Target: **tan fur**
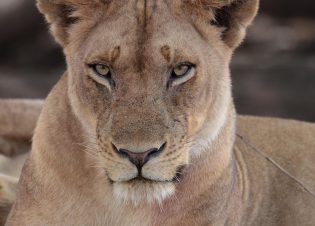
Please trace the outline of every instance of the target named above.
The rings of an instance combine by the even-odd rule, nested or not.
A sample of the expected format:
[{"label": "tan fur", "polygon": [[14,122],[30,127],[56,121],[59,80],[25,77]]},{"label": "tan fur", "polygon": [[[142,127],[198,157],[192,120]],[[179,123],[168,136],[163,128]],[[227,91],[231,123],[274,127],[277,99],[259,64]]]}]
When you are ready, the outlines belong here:
[{"label": "tan fur", "polygon": [[[39,225],[157,225],[192,226],[197,225],[228,226],[281,226],[312,225],[315,210],[314,187],[314,144],[315,126],[311,124],[255,118],[240,118],[235,128],[236,116],[231,95],[229,68],[231,55],[243,38],[247,27],[256,13],[258,0],[232,1],[170,1],[155,1],[39,0],[39,7],[51,24],[56,39],[64,48],[68,69],[48,97],[36,127],[31,154],[24,167],[21,175],[17,197],[6,226]],[[141,173],[146,180],[132,179],[137,176],[137,168],[127,159],[117,154],[113,146],[140,153],[152,148],[158,148],[166,142],[165,149],[145,164]],[[195,74],[183,83],[168,85],[169,70],[177,64],[189,61],[196,65]],[[93,75],[87,64],[102,62],[111,66],[116,86]],[[180,178],[176,178],[179,168],[183,168]]]}]

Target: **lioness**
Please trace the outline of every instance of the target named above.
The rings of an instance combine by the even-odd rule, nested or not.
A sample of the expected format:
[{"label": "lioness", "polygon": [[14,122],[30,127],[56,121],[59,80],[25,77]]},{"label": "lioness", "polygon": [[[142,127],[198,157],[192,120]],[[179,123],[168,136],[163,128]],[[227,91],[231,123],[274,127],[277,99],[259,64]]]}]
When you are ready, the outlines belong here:
[{"label": "lioness", "polygon": [[232,53],[242,40],[246,29],[257,12],[258,0],[91,0],[38,0],[38,6],[51,25],[53,34],[64,50],[68,69],[47,98],[35,130],[32,151],[24,166],[18,187],[17,198],[7,221],[6,226],[94,225],[187,226],[199,225],[220,226],[315,226],[315,125],[306,123],[248,117],[236,118],[231,92],[229,65]]}]

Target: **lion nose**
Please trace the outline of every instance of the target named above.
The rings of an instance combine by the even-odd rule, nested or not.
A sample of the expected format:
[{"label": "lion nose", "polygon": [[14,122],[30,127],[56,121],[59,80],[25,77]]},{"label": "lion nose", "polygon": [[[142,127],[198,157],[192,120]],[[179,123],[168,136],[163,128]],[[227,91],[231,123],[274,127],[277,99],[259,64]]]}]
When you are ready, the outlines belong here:
[{"label": "lion nose", "polygon": [[166,143],[165,143],[159,148],[152,148],[144,152],[138,153],[130,151],[126,149],[117,149],[113,144],[115,151],[116,149],[117,153],[123,157],[128,158],[130,162],[134,164],[138,169],[138,170],[142,170],[141,169],[145,163],[147,163],[151,158],[155,157],[161,153],[164,149],[166,145]]}]

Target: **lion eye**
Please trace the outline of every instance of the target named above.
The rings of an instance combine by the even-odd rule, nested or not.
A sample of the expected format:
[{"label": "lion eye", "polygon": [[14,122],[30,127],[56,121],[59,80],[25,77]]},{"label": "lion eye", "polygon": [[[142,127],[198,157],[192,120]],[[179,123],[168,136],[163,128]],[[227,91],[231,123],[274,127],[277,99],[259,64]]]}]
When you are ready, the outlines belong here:
[{"label": "lion eye", "polygon": [[111,75],[111,71],[109,67],[103,64],[94,64],[96,65],[92,65],[92,67],[95,73],[97,73],[97,75],[104,77],[110,77]]},{"label": "lion eye", "polygon": [[181,65],[179,65],[174,68],[172,72],[172,77],[175,78],[180,78],[186,75],[192,68],[192,66],[191,65],[183,64]]},{"label": "lion eye", "polygon": [[186,82],[192,78],[196,73],[196,69],[195,71],[196,66],[195,64],[187,62],[188,63],[181,63],[174,67],[172,71],[168,82],[167,83],[167,87],[171,87],[179,85]]},{"label": "lion eye", "polygon": [[87,66],[91,69],[89,70],[93,72],[88,74],[90,75],[90,77],[96,82],[106,86],[110,89],[115,88],[116,86],[116,84],[113,78],[113,74],[111,68],[105,64],[99,63],[95,64],[87,64]]}]

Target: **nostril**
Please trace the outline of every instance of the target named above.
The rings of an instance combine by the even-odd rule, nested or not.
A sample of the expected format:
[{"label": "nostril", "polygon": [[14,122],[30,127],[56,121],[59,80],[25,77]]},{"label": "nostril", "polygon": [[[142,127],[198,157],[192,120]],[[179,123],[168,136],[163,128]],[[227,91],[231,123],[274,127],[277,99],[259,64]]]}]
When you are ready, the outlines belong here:
[{"label": "nostril", "polygon": [[159,149],[160,153],[161,152],[165,149],[167,142],[163,143],[161,147]]},{"label": "nostril", "polygon": [[152,149],[151,148],[148,152],[147,150],[144,160],[145,163],[151,159],[152,158],[158,155],[159,153],[159,149],[155,148]]},{"label": "nostril", "polygon": [[131,155],[130,154],[132,153],[127,150],[123,149],[118,149],[112,142],[112,146],[116,153],[122,157],[126,158],[130,158]]},{"label": "nostril", "polygon": [[113,149],[117,152],[119,152],[117,147],[112,143],[111,144]]},{"label": "nostril", "polygon": [[131,156],[129,152],[127,150],[123,149],[119,149],[118,152],[118,154],[122,156],[123,157],[125,157],[130,158]]},{"label": "nostril", "polygon": [[166,141],[159,149],[155,148],[149,150],[146,156],[147,160],[147,161],[152,158],[157,156],[158,155],[164,150],[166,146]]}]

